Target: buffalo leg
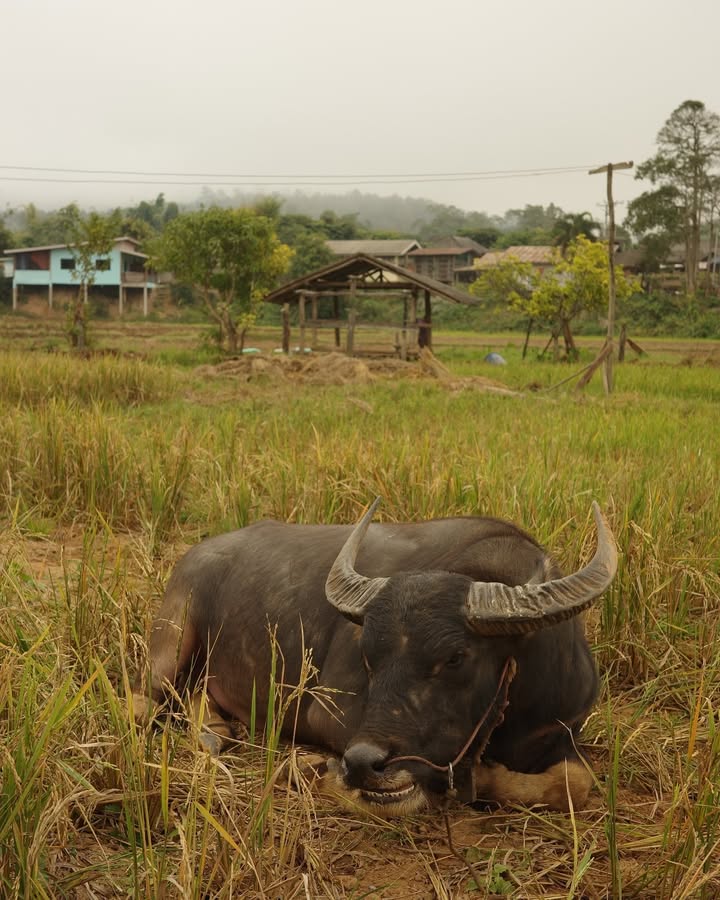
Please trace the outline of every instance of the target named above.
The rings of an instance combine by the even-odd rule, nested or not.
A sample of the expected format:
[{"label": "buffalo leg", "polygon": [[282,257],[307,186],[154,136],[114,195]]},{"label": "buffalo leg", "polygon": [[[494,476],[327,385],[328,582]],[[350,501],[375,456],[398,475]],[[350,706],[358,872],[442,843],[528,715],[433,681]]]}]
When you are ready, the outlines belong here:
[{"label": "buffalo leg", "polygon": [[558,762],[539,773],[523,773],[511,771],[502,764],[476,763],[473,769],[473,795],[476,801],[504,804],[519,803],[528,806],[542,804],[554,810],[566,812],[570,810],[570,800],[574,809],[584,809],[594,779],[583,761],[577,758],[570,758]]},{"label": "buffalo leg", "polygon": [[216,756],[226,749],[234,739],[234,734],[231,724],[223,718],[222,711],[214,699],[205,692],[194,692],[191,699],[193,719],[199,730],[199,744],[212,756]]},{"label": "buffalo leg", "polygon": [[167,595],[153,626],[149,640],[148,663],[145,669],[138,673],[133,688],[133,712],[135,720],[142,725],[152,718],[153,704],[161,703],[165,698],[169,686],[179,693],[183,690],[195,656],[199,649],[198,635],[191,622],[187,620],[187,600]]}]

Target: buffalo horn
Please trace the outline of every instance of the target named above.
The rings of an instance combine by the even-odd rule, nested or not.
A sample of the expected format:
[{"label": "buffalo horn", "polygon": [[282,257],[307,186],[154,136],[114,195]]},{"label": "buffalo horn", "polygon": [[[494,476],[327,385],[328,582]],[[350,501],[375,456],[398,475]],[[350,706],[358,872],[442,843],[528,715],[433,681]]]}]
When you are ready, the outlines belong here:
[{"label": "buffalo horn", "polygon": [[326,596],[330,603],[342,613],[356,623],[361,624],[367,606],[388,581],[385,577],[368,578],[359,574],[354,567],[360,545],[367,531],[374,513],[381,500],[378,496],[357,524],[335,560],[326,581]]},{"label": "buffalo horn", "polygon": [[613,535],[597,503],[593,502],[592,508],[598,534],[597,547],[594,557],[584,568],[570,575],[541,583],[510,586],[499,583],[474,582],[466,598],[466,615],[474,631],[484,636],[507,635],[529,633],[578,615],[606,590],[614,577],[617,567],[617,549]]}]

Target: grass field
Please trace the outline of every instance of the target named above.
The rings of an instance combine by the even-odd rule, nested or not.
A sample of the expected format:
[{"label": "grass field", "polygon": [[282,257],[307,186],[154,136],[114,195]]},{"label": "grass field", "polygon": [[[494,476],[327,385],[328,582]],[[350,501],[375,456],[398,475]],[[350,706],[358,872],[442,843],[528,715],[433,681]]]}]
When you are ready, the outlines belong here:
[{"label": "grass field", "polygon": [[[520,337],[437,336],[437,354],[455,377],[308,378],[192,367],[208,360],[195,326],[96,324],[96,344],[121,353],[76,360],[49,350],[55,339],[35,322],[6,317],[0,325],[0,897],[454,898],[462,896],[708,898],[720,896],[720,362],[718,344],[648,341],[649,356],[617,368],[617,393],[605,399],[598,379],[580,396],[571,383],[549,391],[573,370],[520,357]],[[124,701],[168,572],[183,550],[197,539],[265,517],[301,522],[353,522],[369,499],[383,496],[379,518],[392,520],[472,513],[506,516],[533,532],[569,568],[587,559],[593,549],[592,498],[606,510],[622,552],[615,586],[588,616],[588,630],[602,678],[602,695],[583,735],[598,780],[588,808],[571,816],[518,808],[486,813],[458,807],[449,813],[455,855],[438,812],[389,823],[355,816],[286,783],[294,753],[273,735],[253,736],[216,762],[197,752],[196,730],[173,723],[156,732],[134,728]],[[475,376],[498,378],[521,393],[511,397],[485,392]],[[481,362],[488,348],[501,349],[509,364],[498,370]],[[276,336],[259,331],[250,342],[268,348]],[[475,867],[480,885],[457,854]]]}]

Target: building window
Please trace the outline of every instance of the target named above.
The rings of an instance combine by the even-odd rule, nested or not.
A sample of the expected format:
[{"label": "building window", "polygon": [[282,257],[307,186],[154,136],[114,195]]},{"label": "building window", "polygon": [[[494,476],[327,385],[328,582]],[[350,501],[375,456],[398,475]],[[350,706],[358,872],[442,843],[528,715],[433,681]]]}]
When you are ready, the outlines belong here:
[{"label": "building window", "polygon": [[48,271],[50,268],[50,256],[49,251],[42,250],[19,254],[17,260],[16,267],[20,270]]},{"label": "building window", "polygon": [[96,271],[110,271],[110,259],[106,257],[96,259],[95,263],[95,267]]},{"label": "building window", "polygon": [[62,258],[60,262],[61,268],[63,270],[68,270],[73,271],[76,267],[76,262],[74,258]]}]

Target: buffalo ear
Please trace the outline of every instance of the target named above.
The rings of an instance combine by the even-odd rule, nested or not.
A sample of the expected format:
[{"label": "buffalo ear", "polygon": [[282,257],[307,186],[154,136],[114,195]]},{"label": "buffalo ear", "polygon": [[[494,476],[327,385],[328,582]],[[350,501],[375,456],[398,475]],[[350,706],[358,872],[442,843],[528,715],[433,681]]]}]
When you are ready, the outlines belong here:
[{"label": "buffalo ear", "polygon": [[387,582],[388,578],[369,578],[359,574],[354,567],[360,545],[366,533],[381,498],[377,497],[373,503],[357,524],[346,541],[331,568],[326,581],[326,596],[329,602],[348,619],[356,624],[362,625],[366,608],[372,600]]}]

